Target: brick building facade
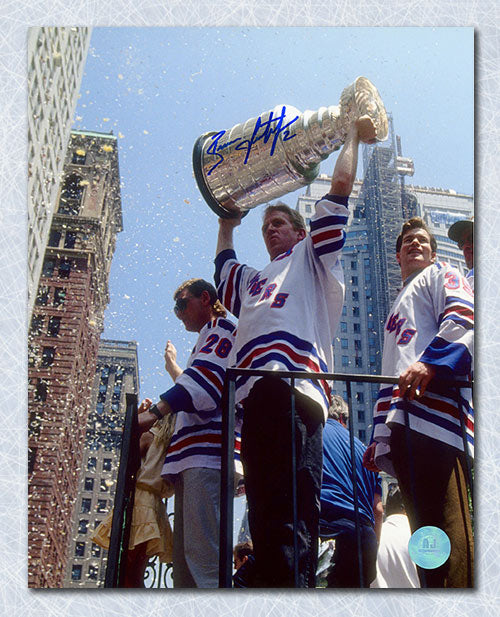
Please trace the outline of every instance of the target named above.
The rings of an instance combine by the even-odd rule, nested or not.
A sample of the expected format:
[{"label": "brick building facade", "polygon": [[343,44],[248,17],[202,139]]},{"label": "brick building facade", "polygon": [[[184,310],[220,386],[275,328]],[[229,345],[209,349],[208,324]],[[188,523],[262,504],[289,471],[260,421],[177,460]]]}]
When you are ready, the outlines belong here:
[{"label": "brick building facade", "polygon": [[120,188],[116,137],[110,134],[73,131],[70,138],[57,203],[57,210],[53,218],[28,335],[28,402],[29,416],[28,503],[28,586],[33,587],[61,587],[66,564],[68,544],[72,529],[72,517],[77,490],[91,393],[95,372],[99,341],[103,326],[104,311],[109,300],[108,277],[117,234],[122,228]]}]

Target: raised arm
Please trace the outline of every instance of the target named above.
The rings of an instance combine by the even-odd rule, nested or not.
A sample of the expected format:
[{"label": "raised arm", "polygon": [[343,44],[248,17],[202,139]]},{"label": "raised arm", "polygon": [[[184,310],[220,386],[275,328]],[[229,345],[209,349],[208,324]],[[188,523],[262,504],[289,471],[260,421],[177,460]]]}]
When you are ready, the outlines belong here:
[{"label": "raised arm", "polygon": [[169,339],[166,344],[164,356],[165,364],[165,368],[174,382],[176,381],[178,377],[183,373],[182,368],[178,365],[176,361],[177,355],[177,351],[175,347]]},{"label": "raised arm", "polygon": [[362,116],[351,126],[343,146],[338,156],[333,173],[330,191],[330,195],[346,196],[350,196],[356,175],[358,160],[358,147],[360,141],[367,142],[372,142],[375,138],[375,131],[371,119],[367,116]]},{"label": "raised arm", "polygon": [[233,218],[219,218],[219,228],[216,252],[216,256],[223,251],[229,249],[234,250],[233,236],[235,227],[241,223],[241,215]]}]

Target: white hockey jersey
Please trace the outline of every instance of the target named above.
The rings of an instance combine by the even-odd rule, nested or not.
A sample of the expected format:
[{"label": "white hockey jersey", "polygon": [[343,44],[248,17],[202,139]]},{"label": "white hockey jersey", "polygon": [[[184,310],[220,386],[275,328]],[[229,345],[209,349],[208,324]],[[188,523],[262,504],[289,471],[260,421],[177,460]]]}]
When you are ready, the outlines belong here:
[{"label": "white hockey jersey", "polygon": [[[409,280],[400,292],[385,323],[382,375],[398,376],[412,364],[419,361],[434,365],[442,379],[467,381],[472,373],[474,300],[472,290],[466,278],[444,261],[429,266]],[[463,388],[460,392],[460,405],[456,401],[456,389],[440,384],[437,377],[422,397],[409,401],[401,397],[397,385],[382,386],[374,410],[374,426],[373,437],[377,444],[375,460],[378,467],[394,475],[389,448],[391,425],[395,423],[404,424],[404,406],[407,405],[410,429],[448,444],[460,450],[464,450],[459,405],[465,426],[469,451],[473,451],[474,426],[471,389]]]},{"label": "white hockey jersey", "polygon": [[[227,363],[234,341],[236,328],[232,322],[224,318],[220,317],[209,322],[203,327],[183,373],[178,377],[174,386],[159,397],[167,402],[176,414],[175,429],[165,459],[161,476],[172,476],[186,469],[198,467],[220,469],[222,420],[221,415],[221,400]],[[241,473],[239,464],[240,432],[235,433],[235,448],[236,470]]]},{"label": "white hockey jersey", "polygon": [[[345,227],[348,217],[347,198],[327,196],[316,203],[316,214],[311,218],[311,232],[290,250],[278,256],[261,271],[239,263],[233,250],[222,251],[216,258],[216,280],[220,300],[226,308],[239,318],[237,336],[228,367],[317,372],[333,372],[333,354],[332,343],[340,318],[344,296],[344,277],[339,257],[345,241]],[[330,396],[328,384],[324,380],[296,380],[296,388],[318,402],[323,408],[326,420]],[[242,401],[248,394],[257,377],[240,376],[236,381],[236,402]]]}]

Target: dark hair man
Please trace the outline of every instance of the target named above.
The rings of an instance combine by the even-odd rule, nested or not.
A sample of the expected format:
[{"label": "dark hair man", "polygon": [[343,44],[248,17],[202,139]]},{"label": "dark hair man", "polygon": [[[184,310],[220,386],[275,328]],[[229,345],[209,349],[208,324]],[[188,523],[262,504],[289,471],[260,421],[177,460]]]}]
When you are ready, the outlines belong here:
[{"label": "dark hair man", "polygon": [[189,279],[174,292],[174,311],[189,332],[199,332],[198,339],[184,371],[176,364],[176,351],[169,340],[165,352],[165,367],[176,384],[160,396],[160,401],[138,416],[140,430],[147,430],[157,418],[169,413],[177,414],[175,428],[161,474],[174,483],[175,491],[173,561],[173,579],[175,588],[218,588],[220,490],[221,424],[221,398],[227,362],[234,340],[235,325],[225,318],[226,312],[218,300],[214,286],[201,279]]},{"label": "dark hair man", "polygon": [[[336,162],[329,194],[317,202],[309,235],[300,219],[284,206],[268,208],[264,214],[262,233],[271,261],[262,271],[238,263],[233,247],[233,232],[241,218],[220,220],[216,257],[216,280],[219,296],[225,307],[239,318],[233,358],[235,367],[325,372],[333,369],[332,341],[340,319],[344,290],[343,272],[339,257],[345,240],[344,228],[348,218],[347,201],[355,179],[359,141],[373,141],[375,133],[371,120],[365,115],[352,126]],[[250,527],[256,564],[256,585],[262,587],[291,587],[295,586],[294,565],[291,448],[291,391],[287,381],[268,376],[261,378],[240,377],[236,382],[236,403],[243,402],[242,453]],[[298,521],[298,587],[315,587],[322,460],[322,430],[328,410],[329,389],[326,383],[303,379],[296,382],[296,458]]]},{"label": "dark hair man", "polygon": [[466,265],[469,270],[466,277],[472,288],[474,291],[474,250],[473,246],[474,226],[474,220],[472,216],[472,219],[456,221],[448,230],[448,237],[455,242],[457,242],[459,248],[463,253]]},{"label": "dark hair man", "polygon": [[[370,469],[383,469],[398,479],[412,531],[426,525],[439,527],[447,533],[451,543],[450,559],[440,568],[418,571],[422,584],[429,587],[472,587],[473,540],[468,505],[461,419],[465,426],[470,447],[473,441],[473,414],[470,388],[461,390],[461,414],[457,404],[455,391],[448,383],[454,376],[464,381],[471,375],[473,347],[473,295],[469,285],[456,269],[443,262],[437,263],[434,240],[422,219],[414,218],[404,224],[397,245],[396,259],[400,265],[403,287],[395,301],[385,324],[382,375],[400,375],[396,387],[382,385],[374,411],[374,442],[365,453],[365,464]],[[408,414],[408,434],[405,429],[405,408]]]},{"label": "dark hair man", "polygon": [[233,576],[233,586],[236,588],[247,588],[255,586],[253,580],[255,568],[255,561],[253,555],[253,547],[252,542],[248,541],[247,542],[239,543],[234,546],[233,552],[235,573]]}]

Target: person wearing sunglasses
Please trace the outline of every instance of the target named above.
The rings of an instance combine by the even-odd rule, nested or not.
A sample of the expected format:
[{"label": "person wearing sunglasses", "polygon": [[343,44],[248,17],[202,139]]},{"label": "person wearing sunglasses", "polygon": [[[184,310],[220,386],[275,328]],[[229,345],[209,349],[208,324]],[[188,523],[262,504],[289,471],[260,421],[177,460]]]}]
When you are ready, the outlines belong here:
[{"label": "person wearing sunglasses", "polygon": [[[189,279],[174,292],[174,312],[183,323],[187,331],[200,333],[184,371],[177,365],[175,348],[169,340],[165,350],[165,367],[176,384],[160,396],[160,400],[138,416],[140,431],[146,431],[159,418],[171,413],[176,415],[175,427],[162,470],[162,476],[173,483],[175,491],[173,557],[173,582],[175,588],[218,588],[220,489],[221,439],[222,426],[221,415],[221,399],[227,361],[234,342],[235,326],[226,316],[226,311],[218,300],[214,286],[202,279]],[[239,435],[235,433],[235,455],[237,472],[239,453]]]}]

